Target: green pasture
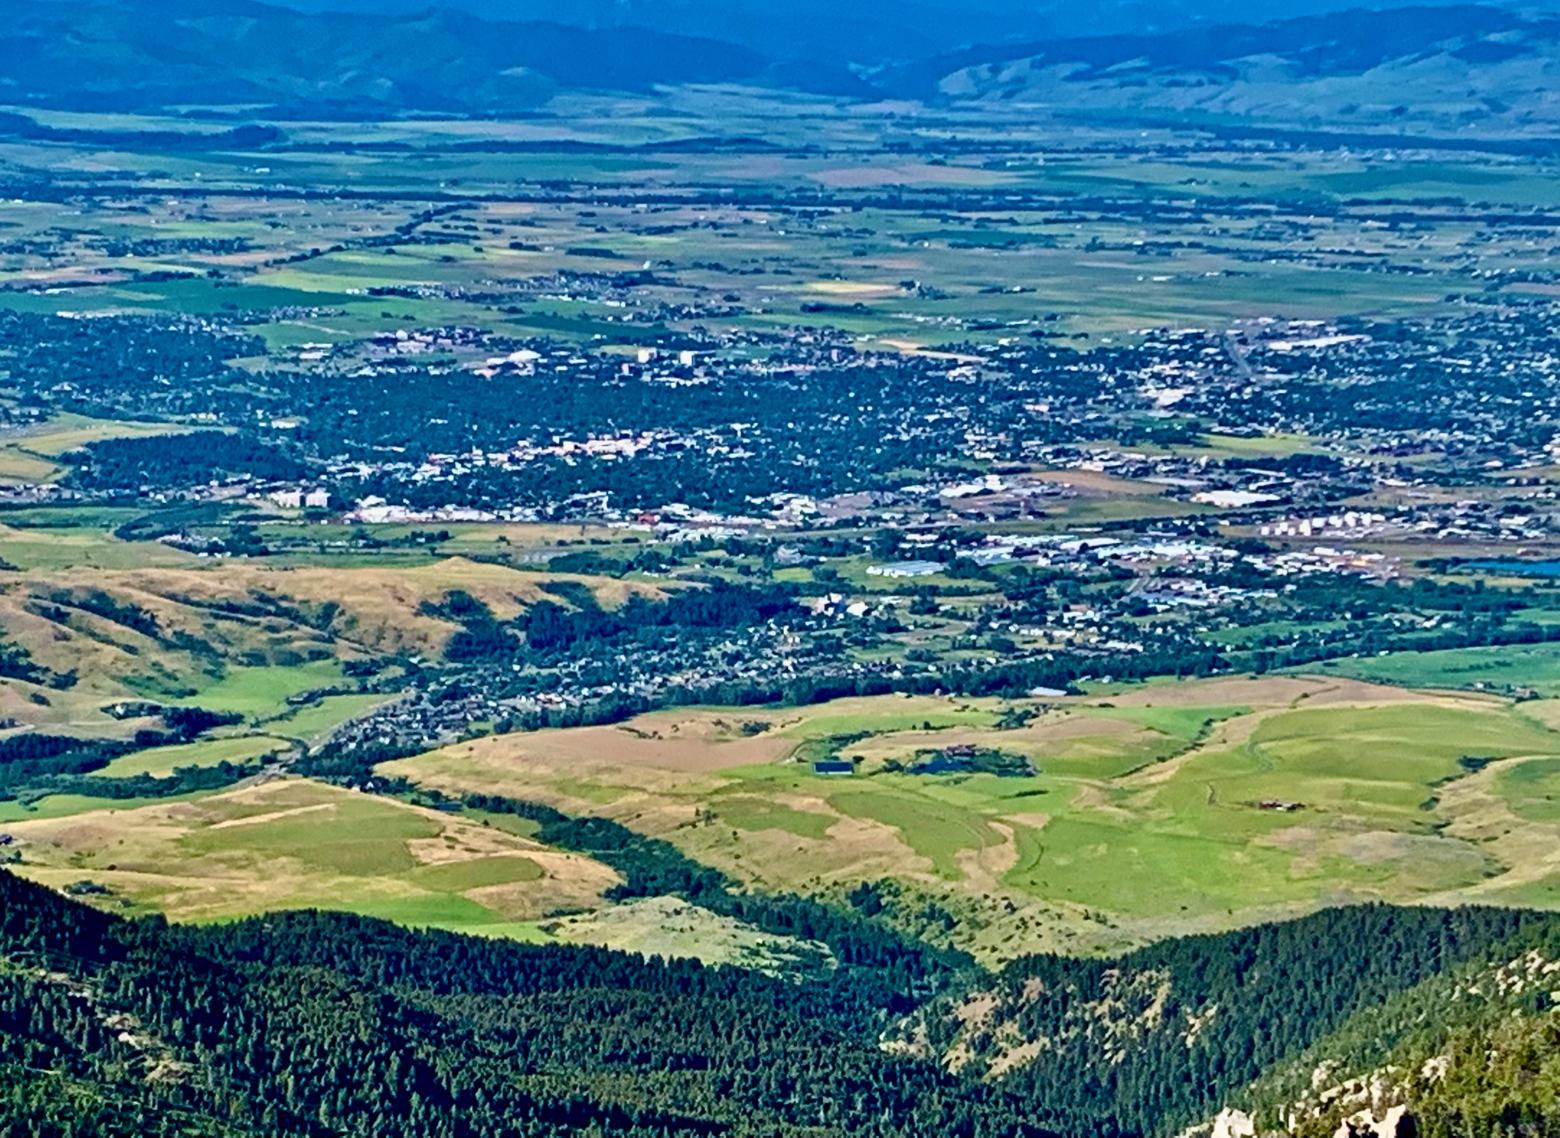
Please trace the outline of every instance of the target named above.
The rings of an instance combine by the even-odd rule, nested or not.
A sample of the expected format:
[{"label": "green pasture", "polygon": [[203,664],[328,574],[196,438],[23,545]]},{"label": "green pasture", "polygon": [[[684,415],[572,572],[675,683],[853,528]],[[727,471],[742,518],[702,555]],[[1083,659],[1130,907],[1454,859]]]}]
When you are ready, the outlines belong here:
[{"label": "green pasture", "polygon": [[212,767],[224,762],[242,765],[285,748],[289,745],[281,739],[264,736],[236,736],[205,739],[190,743],[158,747],[132,753],[113,760],[109,765],[93,774],[98,777],[119,778],[147,775],[157,778],[169,777],[176,769],[190,767]]},{"label": "green pasture", "polygon": [[[1505,868],[1497,853],[1452,830],[1443,798],[1493,764],[1493,790],[1527,826],[1560,824],[1560,735],[1518,705],[1436,698],[1291,707],[1292,690],[1275,681],[1274,703],[1257,706],[1184,703],[1143,701],[1123,695],[1069,704],[1018,729],[997,730],[998,704],[928,706],[889,697],[824,704],[773,730],[795,743],[790,760],[756,762],[647,785],[631,766],[566,775],[532,769],[529,793],[640,825],[657,807],[708,814],[698,823],[653,832],[739,876],[755,871],[767,886],[808,891],[826,878],[851,880],[854,864],[868,880],[884,871],[911,884],[989,897],[993,888],[1049,910],[1098,914],[1130,936],[1169,920],[1192,920],[1215,927],[1243,922],[1243,914],[1301,911],[1329,899],[1409,901],[1430,896],[1488,895]],[[1039,773],[1026,779],[980,774],[916,775],[881,771],[881,760],[939,746],[944,738],[1029,755]],[[833,747],[864,758],[854,776],[814,776],[807,760]],[[444,760],[437,785],[463,785],[458,767]],[[395,767],[416,780],[418,759]]]},{"label": "green pasture", "polygon": [[1560,643],[1535,644],[1392,653],[1334,661],[1306,669],[1413,688],[1451,688],[1530,689],[1545,695],[1560,695]]},{"label": "green pasture", "polygon": [[[311,690],[339,685],[343,680],[340,664],[332,659],[297,665],[250,666],[233,666],[220,678],[181,702],[187,706],[198,706],[215,711],[239,713],[251,719],[286,714],[288,700]],[[333,705],[304,722],[325,721],[338,710]]]}]

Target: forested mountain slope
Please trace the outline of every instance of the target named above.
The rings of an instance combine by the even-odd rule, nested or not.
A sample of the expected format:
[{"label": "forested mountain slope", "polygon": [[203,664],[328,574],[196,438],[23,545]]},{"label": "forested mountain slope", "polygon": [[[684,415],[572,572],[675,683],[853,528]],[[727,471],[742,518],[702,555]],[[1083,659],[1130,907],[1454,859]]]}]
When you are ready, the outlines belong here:
[{"label": "forested mountain slope", "polygon": [[1211,1109],[1264,1071],[1279,1071],[1333,1031],[1434,979],[1560,940],[1556,918],[1514,911],[1355,909],[1225,936],[1176,940],[1112,962],[1032,957],[993,977],[971,970],[963,1000],[944,997],[897,1024],[874,986],[848,966],[826,981],[786,982],[739,969],[713,969],[589,949],[525,945],[406,930],[363,918],[302,912],[201,929],[115,918],[0,872],[0,1133],[39,1135],[389,1135],[610,1133],[628,1135],[922,1135],[1160,1134]]},{"label": "forested mountain slope", "polygon": [[888,1056],[875,1045],[875,1014],[841,988],[793,985],[737,970],[717,971],[587,949],[543,947],[412,932],[352,917],[300,913],[204,931],[110,918],[4,873],[0,876],[0,1133],[33,1135],[206,1134],[241,1135],[481,1135],[610,1133],[619,1135],[900,1134],[1040,1135],[1012,1096],[948,1075],[931,1063]]},{"label": "forested mountain slope", "polygon": [[[620,5],[560,13],[545,5],[422,5],[374,14],[361,4],[311,3],[308,11],[245,0],[164,0],[132,6],[98,0],[16,0],[0,33],[0,103],[80,110],[144,111],[199,105],[242,107],[259,116],[357,117],[411,111],[489,116],[530,112],[569,92],[647,92],[669,86],[734,84],[854,99],[973,100],[1045,105],[1063,113],[1312,127],[1469,130],[1548,134],[1560,117],[1554,94],[1560,62],[1560,20],[1551,9],[1436,3],[1381,11],[1312,4],[1282,12],[1214,5],[1201,12],[1138,13],[1115,6],[1113,19],[1015,12],[995,0],[965,14],[930,6],[821,12],[815,6],[769,15],[736,5],[718,15]],[[67,134],[15,119],[10,130],[63,141]],[[274,143],[276,135],[241,127],[235,145]]]},{"label": "forested mountain slope", "polygon": [[[493,19],[551,19],[585,27],[643,27],[660,31],[712,36],[767,53],[865,65],[941,52],[954,45],[1138,31],[1163,32],[1190,26],[1278,19],[1357,8],[1357,0],[1289,0],[1285,3],[1226,0],[1099,0],[1086,6],[1049,0],[860,0],[845,6],[825,0],[796,0],[782,5],[764,0],[735,0],[713,7],[682,0],[572,0],[565,11],[553,0],[448,0],[448,7]],[[426,10],[426,0],[280,0],[286,6],[308,11],[342,11],[408,14]],[[1554,8],[1553,0],[1521,6]]]},{"label": "forested mountain slope", "polygon": [[1391,1128],[1407,1117],[1422,1138],[1456,1138],[1460,1135],[1517,1135],[1553,1133],[1560,1083],[1560,949],[1552,925],[1534,925],[1489,957],[1451,968],[1357,1012],[1302,1054],[1277,1066],[1251,1086],[1223,1100],[1226,1126],[1245,1118],[1258,1133],[1324,1138],[1344,1129]]},{"label": "forested mountain slope", "polygon": [[1560,944],[1560,921],[1551,915],[1492,909],[1428,910],[1367,905],[1227,934],[1173,939],[1113,960],[1091,960],[1047,955],[1019,959],[957,1000],[931,1004],[906,1037],[921,1052],[939,1055],[948,1066],[1046,1106],[1046,1122],[1067,1132],[1118,1135],[1167,1133],[1213,1113],[1231,1093],[1330,1036],[1349,1020],[1448,971],[1477,962],[1504,961],[1536,944]]}]

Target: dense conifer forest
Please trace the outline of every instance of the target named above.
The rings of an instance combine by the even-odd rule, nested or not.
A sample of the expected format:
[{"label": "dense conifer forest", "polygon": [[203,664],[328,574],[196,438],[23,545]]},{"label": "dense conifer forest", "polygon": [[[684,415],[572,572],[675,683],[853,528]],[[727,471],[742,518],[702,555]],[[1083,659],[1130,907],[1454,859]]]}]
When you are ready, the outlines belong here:
[{"label": "dense conifer forest", "polygon": [[[187,1135],[656,1135],[877,1135],[1040,1136],[1052,1134],[1158,1135],[1210,1113],[1268,1067],[1301,1054],[1355,1014],[1448,971],[1560,941],[1560,920],[1522,911],[1355,908],[1227,935],[1178,939],[1113,961],[1028,957],[994,976],[966,963],[953,984],[908,1017],[896,1015],[867,966],[845,963],[828,979],[803,982],[582,947],[534,946],[412,930],[353,916],[300,911],[207,928],[119,918],[0,873],[0,1135]],[[1046,1041],[1037,1060],[997,1079],[980,1065],[1017,1040]],[[1545,1028],[1502,1029],[1532,1055]],[[988,1003],[984,1022],[958,1010],[971,999]],[[1548,1118],[1540,1106],[1525,1106],[1520,1117]]]}]

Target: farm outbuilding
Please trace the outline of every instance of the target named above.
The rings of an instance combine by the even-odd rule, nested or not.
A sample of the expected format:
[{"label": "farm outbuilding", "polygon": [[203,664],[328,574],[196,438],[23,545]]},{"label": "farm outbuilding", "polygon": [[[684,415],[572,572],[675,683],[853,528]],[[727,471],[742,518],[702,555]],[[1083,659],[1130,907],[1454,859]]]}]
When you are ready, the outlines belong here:
[{"label": "farm outbuilding", "polygon": [[814,775],[827,776],[848,776],[855,774],[855,766],[851,761],[843,759],[821,759],[813,762],[812,767]]}]

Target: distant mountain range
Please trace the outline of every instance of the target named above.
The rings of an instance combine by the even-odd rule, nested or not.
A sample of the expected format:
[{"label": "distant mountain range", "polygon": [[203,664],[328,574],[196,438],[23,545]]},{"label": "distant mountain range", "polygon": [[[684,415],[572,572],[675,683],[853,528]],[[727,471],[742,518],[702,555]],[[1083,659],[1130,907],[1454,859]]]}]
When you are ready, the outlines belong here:
[{"label": "distant mountain range", "polygon": [[[1154,34],[1195,26],[1262,22],[1347,10],[1369,0],[1090,0],[1086,4],[1052,0],[761,0],[521,0],[269,0],[306,11],[347,10],[406,16],[436,6],[454,8],[497,21],[545,20],[592,28],[639,27],[729,41],[770,56],[872,67],[934,55],[970,44],[1126,34]],[[1522,0],[1528,7],[1560,8],[1560,0]],[[1463,2],[1467,0],[1414,0],[1420,3]]]},{"label": "distant mountain range", "polygon": [[511,111],[539,105],[560,89],[644,90],[658,84],[739,83],[803,87],[824,93],[859,94],[867,89],[843,68],[780,65],[755,51],[717,40],[637,28],[588,29],[541,21],[494,23],[462,12],[440,11],[392,17],[355,13],[306,13],[240,0],[11,0],[0,33],[0,102],[91,109],[143,109],[179,105],[267,105],[310,110],[411,110],[473,113]]},{"label": "distant mountain range", "polygon": [[[1182,26],[1159,32],[1026,39],[926,53],[908,62],[859,63],[931,41],[959,43],[950,27],[951,0],[907,0],[890,14],[883,0],[836,6],[844,15],[817,18],[812,35],[777,34],[769,44],[753,41],[750,0],[721,5],[683,0],[583,0],[565,14],[582,26],[537,19],[496,20],[456,9],[408,13],[305,11],[242,0],[11,0],[0,34],[0,104],[81,109],[145,110],[184,105],[248,106],[314,114],[454,113],[503,115],[537,107],[562,90],[646,91],[660,85],[735,83],[850,98],[1003,101],[1074,114],[1266,127],[1431,129],[1441,133],[1545,134],[1560,129],[1560,12],[1481,5],[1451,5],[1306,14],[1268,23]],[[1025,26],[1055,8],[1025,9],[1015,0],[969,0],[966,32]],[[450,0],[523,16],[549,7],[538,0]],[[291,0],[293,4],[398,6],[404,0]],[[643,15],[657,27],[623,26],[612,14]],[[818,0],[801,0],[787,10],[798,18],[818,8]],[[1126,0],[1110,0],[1105,7],[1122,14]]]},{"label": "distant mountain range", "polygon": [[894,94],[921,99],[998,100],[1180,121],[1253,121],[1315,128],[1389,124],[1401,120],[1448,130],[1552,131],[1560,120],[1560,14],[1528,14],[1487,6],[1445,6],[1339,12],[1256,25],[1199,27],[1153,35],[1121,35],[972,47],[882,71],[874,82]]}]

